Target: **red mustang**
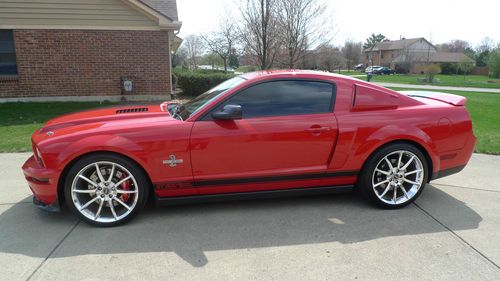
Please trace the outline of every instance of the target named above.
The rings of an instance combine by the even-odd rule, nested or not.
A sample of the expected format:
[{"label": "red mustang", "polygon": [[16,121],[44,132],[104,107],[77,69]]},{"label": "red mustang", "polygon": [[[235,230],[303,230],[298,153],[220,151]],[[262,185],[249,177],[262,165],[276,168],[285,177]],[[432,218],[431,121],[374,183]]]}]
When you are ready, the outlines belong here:
[{"label": "red mustang", "polygon": [[194,200],[229,199],[252,197],[265,197],[278,194],[299,195],[310,193],[323,193],[356,188],[375,205],[384,208],[400,208],[413,202],[430,180],[460,171],[467,163],[473,151],[475,143],[470,117],[465,107],[466,98],[450,94],[418,92],[397,92],[349,77],[318,72],[289,70],[255,72],[232,78],[185,104],[165,103],[159,106],[122,106],[67,115],[51,120],[32,137],[34,155],[22,167],[34,197],[34,203],[45,210],[56,211],[64,203],[85,221],[94,225],[107,226],[120,224],[132,218],[152,195],[159,203],[176,203]]}]

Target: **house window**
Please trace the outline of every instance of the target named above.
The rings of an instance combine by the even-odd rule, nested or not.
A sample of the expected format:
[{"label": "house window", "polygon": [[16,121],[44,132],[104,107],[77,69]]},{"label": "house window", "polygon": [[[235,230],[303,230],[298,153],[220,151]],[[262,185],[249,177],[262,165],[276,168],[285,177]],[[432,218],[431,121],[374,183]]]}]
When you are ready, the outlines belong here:
[{"label": "house window", "polygon": [[0,30],[0,75],[17,75],[17,67],[15,51],[14,43],[13,38],[13,30]]},{"label": "house window", "polygon": [[384,59],[384,55],[385,54],[381,53],[381,59]]}]

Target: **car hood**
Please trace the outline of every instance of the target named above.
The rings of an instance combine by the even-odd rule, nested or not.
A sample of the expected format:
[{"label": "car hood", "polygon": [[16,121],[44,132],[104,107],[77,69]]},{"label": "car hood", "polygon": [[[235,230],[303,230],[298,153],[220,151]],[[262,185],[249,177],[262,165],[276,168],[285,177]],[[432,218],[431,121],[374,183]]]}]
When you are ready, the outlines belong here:
[{"label": "car hood", "polygon": [[119,106],[79,112],[63,115],[50,120],[46,123],[44,127],[37,131],[33,136],[34,141],[40,140],[52,136],[58,136],[85,131],[98,129],[111,130],[115,128],[125,128],[129,126],[136,126],[140,124],[152,123],[153,122],[178,121],[170,116],[169,112],[163,108],[167,108],[163,105],[149,105]]}]

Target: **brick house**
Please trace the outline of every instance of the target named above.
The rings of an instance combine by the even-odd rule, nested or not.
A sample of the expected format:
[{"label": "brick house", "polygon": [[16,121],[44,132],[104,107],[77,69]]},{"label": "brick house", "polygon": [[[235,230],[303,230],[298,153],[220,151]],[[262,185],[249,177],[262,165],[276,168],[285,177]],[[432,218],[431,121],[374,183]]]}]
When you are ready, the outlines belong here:
[{"label": "brick house", "polygon": [[171,92],[171,53],[180,43],[175,34],[180,28],[175,0],[102,0],[98,1],[78,0],[44,0],[32,1],[0,0],[0,98],[11,100],[34,100],[42,98],[46,100],[100,100],[104,99],[117,100],[126,94],[129,99],[169,99]]},{"label": "brick house", "polygon": [[417,73],[423,72],[425,66],[431,64],[454,63],[452,64],[465,63],[475,64],[475,61],[463,53],[439,52],[436,47],[424,38],[415,38],[411,39],[405,39],[381,42],[370,48],[364,50],[364,63],[367,65],[377,65],[389,67],[398,71],[404,72]]}]

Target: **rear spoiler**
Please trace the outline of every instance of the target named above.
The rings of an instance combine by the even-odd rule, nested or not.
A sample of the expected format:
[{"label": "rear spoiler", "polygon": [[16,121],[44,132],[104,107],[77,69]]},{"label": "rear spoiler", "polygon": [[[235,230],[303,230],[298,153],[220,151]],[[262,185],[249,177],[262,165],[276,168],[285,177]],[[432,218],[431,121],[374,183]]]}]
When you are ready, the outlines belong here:
[{"label": "rear spoiler", "polygon": [[462,96],[451,94],[438,92],[422,91],[397,91],[400,93],[410,97],[423,98],[431,99],[434,100],[450,104],[456,106],[465,106],[466,102],[466,98]]}]

